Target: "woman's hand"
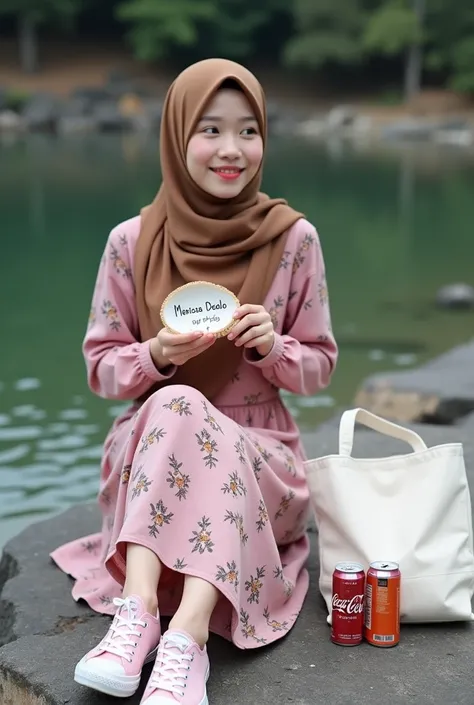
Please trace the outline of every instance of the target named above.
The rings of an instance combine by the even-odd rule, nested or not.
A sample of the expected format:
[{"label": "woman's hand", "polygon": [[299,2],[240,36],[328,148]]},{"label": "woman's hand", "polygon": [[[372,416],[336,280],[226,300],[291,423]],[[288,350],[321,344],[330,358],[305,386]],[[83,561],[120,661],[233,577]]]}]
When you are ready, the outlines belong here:
[{"label": "woman's hand", "polygon": [[165,368],[170,365],[182,365],[190,359],[198,355],[208,348],[215,342],[216,338],[214,334],[208,333],[195,332],[183,334],[174,334],[164,328],[159,331],[156,337],[150,341],[150,352],[155,365],[158,370]]},{"label": "woman's hand", "polygon": [[247,348],[255,348],[258,354],[264,357],[269,354],[274,344],[275,336],[273,324],[270,315],[262,305],[245,304],[238,308],[233,317],[238,319],[231,331],[227,336],[229,340],[235,340],[235,345]]}]

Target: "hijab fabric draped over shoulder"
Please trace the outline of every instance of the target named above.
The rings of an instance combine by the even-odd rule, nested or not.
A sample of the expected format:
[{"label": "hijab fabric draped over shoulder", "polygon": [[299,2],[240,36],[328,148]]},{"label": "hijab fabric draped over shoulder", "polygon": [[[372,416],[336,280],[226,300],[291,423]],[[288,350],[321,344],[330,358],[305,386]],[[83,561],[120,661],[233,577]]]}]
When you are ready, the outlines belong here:
[{"label": "hijab fabric draped over shoulder", "polygon": [[[267,135],[266,103],[262,87],[253,74],[239,64],[223,59],[208,59],[192,65],[182,72],[170,86],[164,103],[160,136],[160,156],[162,172],[162,184],[153,202],[141,211],[141,228],[134,256],[134,277],[140,337],[142,341],[155,337],[162,327],[160,312],[163,301],[172,290],[188,282],[204,280],[227,287],[238,297],[241,303],[262,304],[278,269],[286,242],[286,230],[304,215],[295,211],[282,199],[272,199],[260,191],[263,165],[239,195],[231,199],[220,199],[205,192],[192,179],[186,167],[186,148],[206,105],[225,80],[231,79],[238,84],[254,110],[265,146]],[[193,385],[210,400],[230,381],[241,361],[243,351],[225,338],[220,338],[207,350],[180,366],[168,383]]]}]

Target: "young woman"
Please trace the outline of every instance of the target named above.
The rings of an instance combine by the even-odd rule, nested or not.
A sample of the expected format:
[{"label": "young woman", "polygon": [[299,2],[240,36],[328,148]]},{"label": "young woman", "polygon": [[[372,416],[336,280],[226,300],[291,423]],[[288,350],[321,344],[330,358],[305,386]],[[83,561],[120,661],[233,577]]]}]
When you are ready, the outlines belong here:
[{"label": "young woman", "polygon": [[[99,497],[103,518],[102,532],[62,546],[52,554],[58,566],[76,579],[72,597],[86,600],[95,611],[116,615],[104,639],[77,663],[75,681],[120,698],[132,695],[138,687],[144,662],[156,661],[142,700],[142,705],[207,705],[206,682],[210,671],[206,643],[211,630],[242,648],[255,648],[280,638],[291,629],[301,609],[308,588],[306,524],[309,500],[298,429],[279,396],[279,389],[310,396],[328,385],[338,354],[331,330],[324,264],[319,239],[314,227],[283,201],[260,193],[267,124],[264,92],[255,77],[241,65],[213,58],[188,67],[171,85],[164,105],[160,147],[163,182],[154,202],[139,215],[112,229],[99,267],[89,326],[83,347],[91,390],[105,398],[132,401],[130,408],[116,420],[105,442]],[[174,335],[161,326],[160,309],[164,299],[177,285],[202,279],[230,288],[241,302],[232,331],[222,339],[206,333]],[[168,630],[161,636],[160,615],[172,616]]]}]

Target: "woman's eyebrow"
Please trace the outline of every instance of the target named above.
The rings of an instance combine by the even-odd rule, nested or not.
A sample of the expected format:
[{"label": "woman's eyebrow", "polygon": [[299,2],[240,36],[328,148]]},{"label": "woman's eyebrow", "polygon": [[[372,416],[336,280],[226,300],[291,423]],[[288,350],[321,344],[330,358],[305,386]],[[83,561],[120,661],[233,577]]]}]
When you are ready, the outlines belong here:
[{"label": "woman's eyebrow", "polygon": [[[222,122],[223,118],[218,116],[209,115],[205,115],[200,118],[199,122],[205,121],[216,122]],[[249,115],[248,116],[244,116],[238,119],[239,122],[257,121],[256,117]]]}]

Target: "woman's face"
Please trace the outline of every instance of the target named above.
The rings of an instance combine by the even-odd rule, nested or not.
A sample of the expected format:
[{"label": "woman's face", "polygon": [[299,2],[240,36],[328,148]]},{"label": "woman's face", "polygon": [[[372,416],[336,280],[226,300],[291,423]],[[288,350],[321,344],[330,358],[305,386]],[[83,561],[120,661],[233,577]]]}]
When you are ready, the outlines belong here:
[{"label": "woman's face", "polygon": [[239,90],[223,88],[217,92],[207,105],[188,143],[186,157],[187,166],[189,173],[198,186],[208,193],[218,198],[227,199],[236,197],[252,179],[258,170],[263,157],[263,140],[259,130],[257,119],[245,94]]}]

